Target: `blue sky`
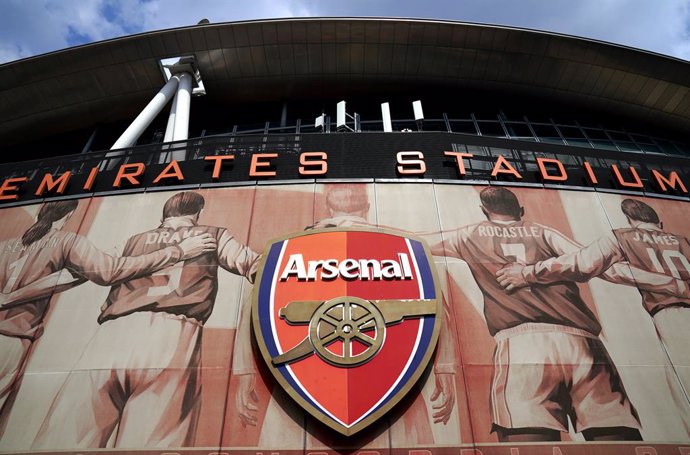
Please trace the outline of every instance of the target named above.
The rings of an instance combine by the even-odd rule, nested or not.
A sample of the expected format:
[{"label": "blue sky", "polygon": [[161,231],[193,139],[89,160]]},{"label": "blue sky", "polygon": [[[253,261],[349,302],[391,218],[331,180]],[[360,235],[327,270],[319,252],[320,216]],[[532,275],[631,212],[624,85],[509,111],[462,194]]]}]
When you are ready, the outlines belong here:
[{"label": "blue sky", "polygon": [[293,16],[377,16],[431,18],[488,23],[531,28],[587,37],[631,46],[690,60],[690,0],[361,0],[64,0],[0,0],[0,62],[6,62],[76,45],[134,33],[195,24],[204,17],[214,22]]}]

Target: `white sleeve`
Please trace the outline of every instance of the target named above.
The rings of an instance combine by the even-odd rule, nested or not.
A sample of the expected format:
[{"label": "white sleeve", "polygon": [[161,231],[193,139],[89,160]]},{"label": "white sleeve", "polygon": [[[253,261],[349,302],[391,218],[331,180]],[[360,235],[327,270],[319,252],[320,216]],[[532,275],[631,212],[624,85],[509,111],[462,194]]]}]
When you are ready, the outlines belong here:
[{"label": "white sleeve", "polygon": [[218,242],[217,253],[220,266],[229,272],[243,276],[253,283],[259,264],[259,255],[248,247],[238,242],[224,229]]}]

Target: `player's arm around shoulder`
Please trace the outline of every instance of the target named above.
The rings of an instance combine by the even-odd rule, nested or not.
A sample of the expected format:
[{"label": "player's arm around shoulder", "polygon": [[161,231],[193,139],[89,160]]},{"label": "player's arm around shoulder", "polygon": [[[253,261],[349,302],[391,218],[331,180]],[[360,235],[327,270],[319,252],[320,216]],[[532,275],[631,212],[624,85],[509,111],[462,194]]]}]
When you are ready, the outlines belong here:
[{"label": "player's arm around shoulder", "polygon": [[533,224],[542,230],[542,236],[544,241],[552,251],[555,256],[560,256],[566,254],[575,252],[581,249],[584,246],[569,237],[554,228],[536,223]]},{"label": "player's arm around shoulder", "polygon": [[567,280],[583,282],[602,274],[617,262],[623,260],[622,253],[613,233],[610,232],[586,246],[578,248],[561,255],[533,265],[527,272],[528,281],[543,282],[547,283],[562,280]]},{"label": "player's arm around shoulder", "polygon": [[454,230],[444,231],[441,232],[442,240],[430,246],[431,254],[435,256],[453,257],[454,258],[463,259],[462,250],[462,246],[470,237],[472,233],[476,229],[477,225],[471,225],[458,228]]},{"label": "player's arm around shoulder", "polygon": [[81,235],[74,235],[74,241],[69,245],[65,245],[66,265],[85,277],[97,284],[106,286],[138,276],[160,270],[177,262],[195,257],[205,252],[216,248],[216,242],[211,236],[203,235],[190,237],[177,244],[144,255],[116,257],[102,251]]},{"label": "player's arm around shoulder", "polygon": [[244,276],[252,283],[257,272],[259,263],[260,256],[250,248],[236,240],[225,228],[219,234],[218,246],[217,251],[219,265],[226,270],[232,273]]}]

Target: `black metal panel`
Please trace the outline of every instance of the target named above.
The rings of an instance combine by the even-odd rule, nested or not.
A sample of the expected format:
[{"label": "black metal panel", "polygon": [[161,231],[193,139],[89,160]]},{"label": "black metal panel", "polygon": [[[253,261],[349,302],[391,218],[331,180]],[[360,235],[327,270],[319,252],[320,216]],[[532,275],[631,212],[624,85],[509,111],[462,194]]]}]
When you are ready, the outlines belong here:
[{"label": "black metal panel", "polygon": [[[250,182],[257,180],[351,179],[435,179],[447,181],[479,180],[522,185],[540,185],[544,183],[618,191],[628,191],[632,188],[618,184],[611,167],[616,164],[625,180],[633,181],[629,168],[635,167],[644,187],[632,189],[641,192],[660,192],[651,172],[656,170],[667,176],[675,170],[686,185],[690,186],[690,159],[652,154],[610,151],[451,133],[340,133],[334,134],[249,135],[233,137],[218,137],[179,143],[141,147],[118,151],[119,157],[110,152],[75,155],[62,158],[0,165],[0,178],[26,177],[30,180],[21,186],[18,199],[25,201],[39,198],[34,194],[44,174],[51,173],[55,178],[69,170],[73,175],[65,194],[72,195],[111,191],[119,168],[122,164],[142,163],[147,167],[136,185],[122,184],[121,189],[157,188],[165,185]],[[328,156],[328,171],[326,175],[299,175],[300,154],[306,152],[326,152]],[[398,172],[397,153],[410,151],[423,153],[427,172],[417,175],[403,175]],[[543,182],[536,158],[558,159],[567,171],[568,179],[561,182]],[[185,181],[170,178],[156,184],[152,183],[170,161],[173,151],[184,151],[185,159],[178,161]],[[213,163],[204,157],[233,154],[234,159],[223,166],[219,180],[212,179]],[[523,178],[518,179],[508,173],[491,176],[500,154]],[[253,157],[269,164],[260,171],[275,171],[275,176],[259,177],[249,175]],[[445,155],[446,150],[472,154],[472,158],[464,160],[466,175],[460,175],[455,157]],[[100,168],[94,187],[89,191],[82,189],[92,168]],[[590,164],[598,181],[597,185],[592,185],[584,166],[585,161]],[[664,194],[678,194],[672,190]]]}]

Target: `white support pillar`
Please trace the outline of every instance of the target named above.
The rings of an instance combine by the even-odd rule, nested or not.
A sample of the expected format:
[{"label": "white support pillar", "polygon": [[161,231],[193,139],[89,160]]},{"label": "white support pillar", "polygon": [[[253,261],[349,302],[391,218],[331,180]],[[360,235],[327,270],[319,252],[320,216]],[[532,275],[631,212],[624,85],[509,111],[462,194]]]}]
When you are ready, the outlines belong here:
[{"label": "white support pillar", "polygon": [[[177,108],[177,91],[173,99],[164,135],[163,142],[165,144],[172,142],[174,129],[176,112]],[[163,164],[169,162],[171,158],[171,151],[165,151],[171,147],[168,145],[163,145],[161,150],[165,150],[161,154],[159,158],[159,164]]]},{"label": "white support pillar", "polygon": [[172,103],[168,120],[165,132],[163,142],[165,143],[173,141],[173,134],[175,122],[175,118],[177,107],[177,92]]},{"label": "white support pillar", "polygon": [[111,150],[124,148],[132,146],[139,137],[173,96],[178,86],[180,80],[177,76],[173,76],[154,97],[112,146]]},{"label": "white support pillar", "polygon": [[[175,112],[174,117],[173,135],[172,141],[180,141],[188,139],[189,131],[189,123],[191,103],[192,81],[192,75],[186,72],[178,74],[180,81],[174,102],[175,104],[174,108]],[[185,160],[186,156],[186,147],[172,151],[172,159],[179,161]]]},{"label": "white support pillar", "polygon": [[188,73],[184,72],[177,75],[180,79],[176,97],[175,116],[173,134],[173,141],[185,140],[188,139],[189,130],[189,121],[191,101],[192,81],[192,76]]}]

